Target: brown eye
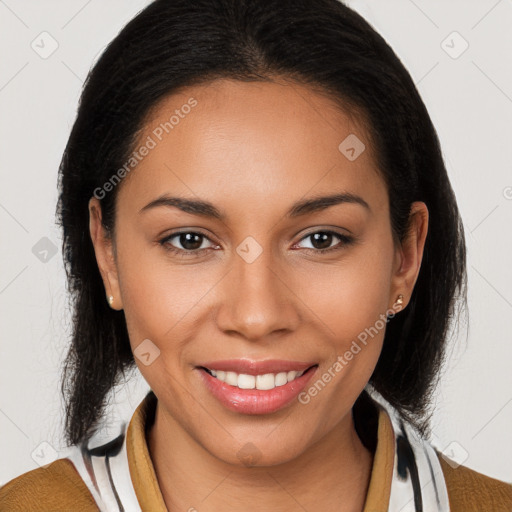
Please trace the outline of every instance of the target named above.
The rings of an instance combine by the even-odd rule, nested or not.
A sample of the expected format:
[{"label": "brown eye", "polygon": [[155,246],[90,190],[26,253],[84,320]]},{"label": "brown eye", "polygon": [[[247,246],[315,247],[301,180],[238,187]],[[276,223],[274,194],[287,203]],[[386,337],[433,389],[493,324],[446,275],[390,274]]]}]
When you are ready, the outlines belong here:
[{"label": "brown eye", "polygon": [[180,253],[184,255],[188,253],[195,255],[203,252],[201,251],[206,250],[210,247],[203,245],[205,241],[209,241],[209,239],[203,234],[195,232],[178,232],[170,235],[161,240],[160,243],[165,249],[171,252]]},{"label": "brown eye", "polygon": [[[311,251],[319,253],[327,252],[328,251],[341,249],[352,242],[352,238],[340,233],[329,231],[316,231],[318,232],[311,233],[305,236],[298,245],[306,240],[310,240],[310,245],[303,248]],[[333,244],[338,239],[338,243],[333,245]]]},{"label": "brown eye", "polygon": [[317,249],[326,249],[330,247],[333,239],[332,233],[324,232],[319,232],[309,236],[312,241],[312,245]]},{"label": "brown eye", "polygon": [[187,250],[195,250],[200,248],[204,237],[202,235],[195,233],[180,233],[178,239],[183,248]]}]

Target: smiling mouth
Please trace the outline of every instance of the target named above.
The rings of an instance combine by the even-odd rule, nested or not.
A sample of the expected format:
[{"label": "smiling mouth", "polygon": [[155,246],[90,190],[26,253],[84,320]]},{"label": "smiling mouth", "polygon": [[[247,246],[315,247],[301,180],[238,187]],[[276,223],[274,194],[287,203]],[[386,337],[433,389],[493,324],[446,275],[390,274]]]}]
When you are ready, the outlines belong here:
[{"label": "smiling mouth", "polygon": [[315,364],[302,371],[297,371],[293,370],[276,373],[269,373],[254,375],[239,373],[232,371],[227,371],[215,370],[200,366],[199,368],[218,380],[233,387],[241,389],[271,390],[278,387],[283,386],[297,379],[319,366]]}]

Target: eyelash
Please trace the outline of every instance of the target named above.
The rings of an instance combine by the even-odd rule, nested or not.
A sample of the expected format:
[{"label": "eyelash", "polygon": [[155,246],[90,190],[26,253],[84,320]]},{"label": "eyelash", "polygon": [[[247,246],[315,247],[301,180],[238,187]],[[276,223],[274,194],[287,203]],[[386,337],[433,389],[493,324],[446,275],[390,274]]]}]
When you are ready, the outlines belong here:
[{"label": "eyelash", "polygon": [[[167,252],[183,257],[198,257],[202,255],[203,251],[207,251],[209,248],[198,249],[194,250],[179,249],[169,244],[170,240],[183,234],[192,234],[201,236],[204,239],[210,240],[207,236],[199,232],[187,231],[180,231],[172,234],[158,241]],[[333,235],[341,240],[341,242],[329,248],[323,249],[305,248],[306,251],[318,254],[324,254],[333,251],[340,250],[354,242],[353,237],[332,231],[326,230],[319,230],[305,235],[299,242],[299,243],[308,238],[316,234],[320,233]]]}]

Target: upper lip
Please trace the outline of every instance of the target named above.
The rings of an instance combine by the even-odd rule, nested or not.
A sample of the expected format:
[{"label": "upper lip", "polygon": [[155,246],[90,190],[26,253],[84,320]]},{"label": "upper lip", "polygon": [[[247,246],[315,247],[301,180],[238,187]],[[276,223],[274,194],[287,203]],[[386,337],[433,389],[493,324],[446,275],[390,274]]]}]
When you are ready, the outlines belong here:
[{"label": "upper lip", "polygon": [[305,370],[312,366],[318,364],[314,362],[307,362],[284,360],[267,360],[259,361],[247,359],[233,359],[231,360],[221,360],[206,362],[198,366],[217,371],[232,371],[239,374],[260,375],[270,373],[276,373],[292,371],[300,371]]}]

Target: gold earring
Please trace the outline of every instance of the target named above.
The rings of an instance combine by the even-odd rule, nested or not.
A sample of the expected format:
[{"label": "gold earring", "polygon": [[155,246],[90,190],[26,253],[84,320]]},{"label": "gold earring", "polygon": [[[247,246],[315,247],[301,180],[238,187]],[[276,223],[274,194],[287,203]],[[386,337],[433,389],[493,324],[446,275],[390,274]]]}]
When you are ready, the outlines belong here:
[{"label": "gold earring", "polygon": [[395,303],[396,305],[401,306],[403,305],[403,295],[401,294],[399,294],[397,299]]},{"label": "gold earring", "polygon": [[114,298],[111,294],[108,298],[108,302],[110,306],[112,306],[114,299]]}]

